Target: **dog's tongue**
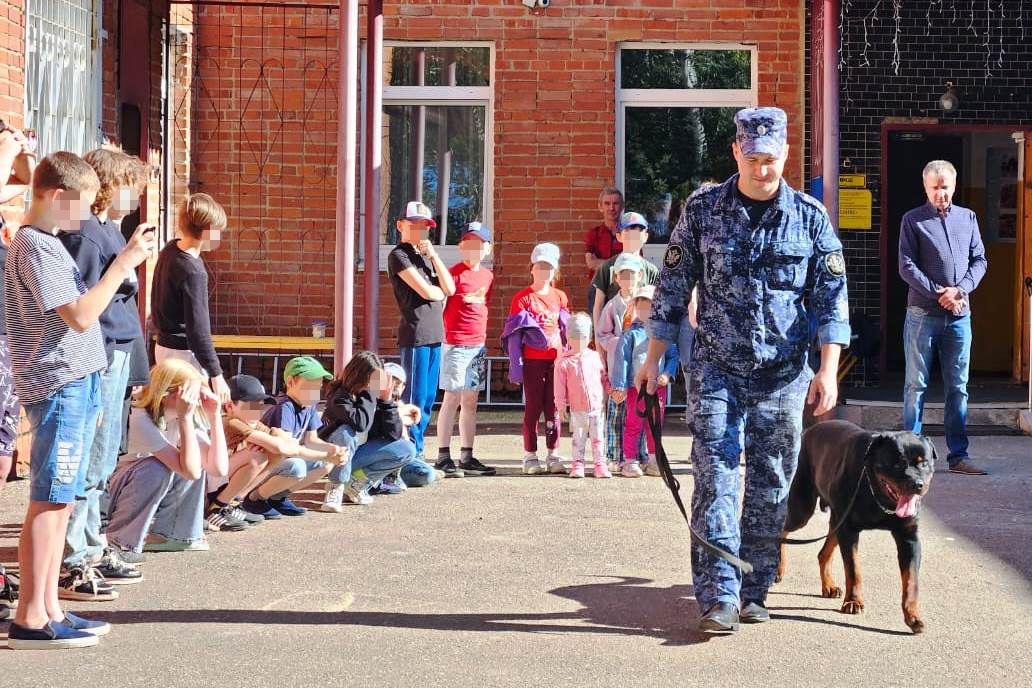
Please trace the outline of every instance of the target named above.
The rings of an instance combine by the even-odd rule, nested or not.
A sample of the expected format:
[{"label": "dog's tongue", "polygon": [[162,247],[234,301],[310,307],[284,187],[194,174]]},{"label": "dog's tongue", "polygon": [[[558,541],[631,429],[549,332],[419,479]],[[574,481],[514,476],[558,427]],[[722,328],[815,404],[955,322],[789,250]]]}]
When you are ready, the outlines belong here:
[{"label": "dog's tongue", "polygon": [[914,516],[917,512],[920,501],[919,495],[899,496],[895,512],[898,517],[905,518]]}]

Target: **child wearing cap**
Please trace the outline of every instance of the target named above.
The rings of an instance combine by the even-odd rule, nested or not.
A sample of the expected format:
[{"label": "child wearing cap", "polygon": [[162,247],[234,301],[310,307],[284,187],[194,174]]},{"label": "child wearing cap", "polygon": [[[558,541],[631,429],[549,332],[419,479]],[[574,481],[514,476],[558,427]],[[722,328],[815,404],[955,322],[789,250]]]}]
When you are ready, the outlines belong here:
[{"label": "child wearing cap", "polygon": [[[525,406],[522,429],[525,454],[523,461],[523,472],[532,475],[542,473],[567,473],[562,457],[557,453],[560,425],[554,397],[554,366],[560,352],[564,350],[569,308],[567,295],[552,285],[557,278],[560,256],[560,248],[551,242],[536,245],[531,254],[532,285],[514,295],[502,336],[503,346],[509,355],[509,381],[523,384]],[[543,413],[545,418],[545,437],[548,453],[543,467],[538,456],[538,422]]]},{"label": "child wearing cap", "polygon": [[388,254],[388,273],[401,316],[398,339],[402,362],[409,381],[404,400],[419,407],[422,419],[411,428],[413,441],[420,456],[424,450],[424,437],[438,388],[441,359],[441,345],[444,340],[443,308],[445,300],[455,292],[455,286],[450,273],[443,263],[429,238],[429,230],[437,226],[429,209],[422,202],[414,201],[407,204],[404,218],[397,220],[396,226],[401,235],[401,242]]},{"label": "child wearing cap", "polygon": [[208,296],[208,274],[201,254],[218,248],[227,223],[226,211],[208,194],[198,193],[184,199],[178,214],[178,237],[167,244],[160,252],[154,269],[151,304],[151,319],[157,331],[157,339],[154,354],[157,363],[172,357],[186,360],[203,372],[223,404],[230,400],[229,392],[212,340]]},{"label": "child wearing cap", "polygon": [[[635,457],[642,433],[646,431],[649,456],[646,471],[648,475],[659,476],[659,470],[655,460],[655,441],[650,429],[646,428],[645,419],[637,414],[639,393],[634,386],[635,374],[644,365],[648,348],[648,337],[644,326],[650,317],[655,287],[650,285],[638,288],[633,302],[634,320],[621,337],[620,345],[611,376],[613,387],[617,391],[614,397],[617,403],[626,403],[625,419],[626,425],[623,437],[624,462],[620,473],[625,477],[632,478],[641,477],[643,473],[639,461]],[[667,390],[666,386],[676,375],[678,363],[677,345],[671,345],[664,355],[658,382],[657,395],[660,401],[661,421],[666,400]]]},{"label": "child wearing cap", "polygon": [[592,315],[596,331],[599,329],[599,320],[602,308],[619,293],[620,288],[615,279],[614,264],[625,253],[641,258],[642,269],[639,281],[639,285],[654,285],[658,280],[659,272],[658,268],[642,256],[642,249],[649,239],[648,224],[644,216],[635,212],[627,212],[621,215],[619,237],[624,251],[606,261],[598,268],[592,283],[595,289],[595,298]]},{"label": "child wearing cap", "polygon": [[[266,520],[263,515],[249,513],[241,507],[241,500],[267,477],[266,468],[275,467],[285,457],[297,457],[308,460],[327,460],[327,452],[306,447],[282,430],[271,428],[260,420],[270,404],[275,403],[276,399],[268,395],[262,383],[256,378],[249,375],[238,375],[228,380],[232,401],[224,405],[223,424],[229,454],[229,480],[218,493],[212,495],[206,515],[206,521],[213,530],[240,530],[239,522],[254,524]],[[280,516],[270,513],[270,518],[274,519]]]},{"label": "child wearing cap", "polygon": [[[621,253],[613,264],[614,280],[620,290],[603,308],[597,325],[596,338],[598,349],[603,352],[605,364],[610,373],[615,369],[622,333],[629,327],[634,311],[632,303],[644,270],[644,262],[641,257],[632,253]],[[616,402],[613,396],[618,390],[612,389],[606,403],[606,453],[613,471],[619,471],[623,464],[623,443],[626,406]],[[645,437],[638,442],[637,459],[641,462],[647,461]]]},{"label": "child wearing cap", "polygon": [[280,429],[308,449],[324,453],[323,459],[289,456],[268,470],[269,478],[250,493],[243,503],[243,508],[248,512],[275,519],[277,514],[291,516],[302,516],[307,510],[289,499],[290,494],[298,492],[320,480],[329,473],[335,464],[345,463],[349,455],[346,448],[321,440],[318,435],[321,423],[316,407],[320,399],[323,381],[332,379],[332,375],[314,357],[302,356],[289,360],[284,369],[285,394],[280,395],[262,417],[261,422],[273,429]]},{"label": "child wearing cap", "polygon": [[412,404],[400,404],[391,397],[394,385],[379,356],[368,350],[355,355],[331,383],[324,413],[326,428],[321,434],[326,440],[353,450],[350,462],[341,463],[329,475],[329,485],[322,510],[340,513],[344,503],[366,505],[374,501],[368,490],[388,475],[401,469],[416,457],[415,445],[404,437],[404,415],[412,425],[420,420],[420,410]]},{"label": "child wearing cap", "polygon": [[[422,487],[431,484],[438,476],[438,469],[416,456],[399,470],[388,475],[369,493],[374,494],[396,494],[405,490],[409,487]],[[397,363],[389,362],[384,364],[384,371],[390,377],[391,391],[390,399],[399,405],[399,413],[402,423],[400,438],[411,440],[409,429],[419,418],[419,412],[416,407],[402,402],[407,380],[407,376],[403,368]]]},{"label": "child wearing cap", "polygon": [[[587,313],[578,313],[570,318],[567,332],[570,349],[558,362],[555,369],[554,395],[555,405],[564,421],[568,420],[573,442],[573,463],[569,474],[571,478],[583,478],[586,446],[590,438],[594,465],[594,478],[608,478],[612,477],[606,465],[602,449],[604,400],[607,382],[601,358],[596,350],[588,348],[592,339],[591,318]],[[568,415],[567,406],[571,409]]]},{"label": "child wearing cap", "polygon": [[[494,274],[481,264],[491,251],[492,237],[489,228],[476,221],[466,227],[460,236],[459,247],[462,260],[450,269],[456,292],[449,297],[444,311],[445,343],[442,348],[442,363],[440,385],[444,395],[437,422],[439,452],[436,468],[443,471],[446,477],[461,477],[466,473],[477,475],[494,475],[496,470],[481,463],[473,454],[477,406],[481,386],[485,383],[487,355],[486,343],[489,301],[492,291]],[[454,420],[459,409],[460,458],[457,466],[451,457],[450,446]]]}]

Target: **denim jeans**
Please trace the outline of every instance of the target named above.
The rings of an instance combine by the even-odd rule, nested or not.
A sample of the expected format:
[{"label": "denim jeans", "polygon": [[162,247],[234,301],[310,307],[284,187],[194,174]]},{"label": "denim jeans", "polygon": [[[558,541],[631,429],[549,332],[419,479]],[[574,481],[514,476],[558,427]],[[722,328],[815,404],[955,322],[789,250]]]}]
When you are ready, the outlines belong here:
[{"label": "denim jeans", "polygon": [[117,463],[121,435],[122,409],[129,372],[129,356],[127,352],[116,350],[112,354],[112,362],[101,377],[101,390],[102,416],[88,454],[84,490],[86,499],[77,501],[71,515],[66,533],[66,555],[63,565],[67,567],[98,559],[107,543],[101,532],[100,501]]},{"label": "denim jeans", "polygon": [[158,459],[150,457],[121,463],[111,478],[106,512],[109,516],[106,535],[110,542],[123,548],[138,552],[142,549],[147,533],[151,532],[167,539],[194,541],[203,539],[205,476],[193,481],[187,480],[174,473]]},{"label": "denim jeans", "polygon": [[427,486],[434,482],[437,476],[436,471],[433,466],[426,462],[414,457],[411,461],[401,468],[400,477],[405,484],[410,487],[422,487]]},{"label": "denim jeans", "polygon": [[408,465],[416,456],[415,446],[410,440],[402,439],[392,441],[380,439],[369,440],[355,450],[350,462],[336,467],[328,477],[331,482],[344,483],[353,480],[367,480],[371,484],[377,484],[386,476]]},{"label": "denim jeans", "polygon": [[30,450],[30,480],[29,497],[31,501],[59,504],[71,504],[85,496],[84,491],[88,453],[92,445],[98,418],[101,411],[100,373],[91,373],[83,378],[67,383],[41,402],[24,405],[32,436]]},{"label": "denim jeans", "polygon": [[403,400],[418,407],[422,414],[420,422],[410,428],[411,438],[415,445],[417,454],[422,454],[424,447],[424,435],[429,424],[434,402],[438,392],[442,349],[440,344],[412,347],[401,347],[402,366],[408,376],[407,385],[403,393]]},{"label": "denim jeans", "polygon": [[907,313],[904,328],[904,345],[906,364],[904,395],[903,430],[921,433],[924,401],[932,360],[937,352],[942,370],[945,393],[944,422],[947,445],[949,449],[948,463],[951,467],[968,458],[968,442],[966,427],[968,395],[967,391],[972,333],[970,315],[956,316],[949,314],[928,313],[920,307],[909,307]]}]

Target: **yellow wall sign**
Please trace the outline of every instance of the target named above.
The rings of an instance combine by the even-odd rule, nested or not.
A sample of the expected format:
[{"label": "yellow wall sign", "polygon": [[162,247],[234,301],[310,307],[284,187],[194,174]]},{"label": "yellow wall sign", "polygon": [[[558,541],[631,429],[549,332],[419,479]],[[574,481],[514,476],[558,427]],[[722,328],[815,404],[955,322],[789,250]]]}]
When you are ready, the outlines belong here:
[{"label": "yellow wall sign", "polygon": [[872,229],[872,193],[866,189],[853,189],[845,188],[839,190],[839,229]]},{"label": "yellow wall sign", "polygon": [[839,175],[839,188],[857,188],[861,189],[866,187],[866,175],[858,174],[854,174],[850,175]]}]

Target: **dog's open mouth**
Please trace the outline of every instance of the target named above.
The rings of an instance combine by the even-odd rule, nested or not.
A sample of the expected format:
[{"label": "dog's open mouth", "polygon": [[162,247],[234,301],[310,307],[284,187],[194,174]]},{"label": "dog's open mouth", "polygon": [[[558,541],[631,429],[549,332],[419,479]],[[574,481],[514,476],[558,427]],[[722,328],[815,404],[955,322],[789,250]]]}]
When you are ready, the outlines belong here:
[{"label": "dog's open mouth", "polygon": [[905,495],[900,493],[897,487],[887,480],[878,475],[879,482],[885,494],[896,502],[895,514],[901,518],[906,518],[913,517],[917,513],[921,498],[918,494]]}]

